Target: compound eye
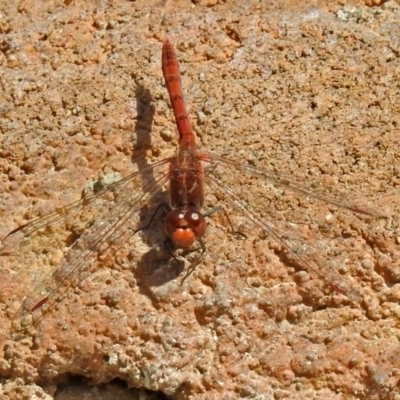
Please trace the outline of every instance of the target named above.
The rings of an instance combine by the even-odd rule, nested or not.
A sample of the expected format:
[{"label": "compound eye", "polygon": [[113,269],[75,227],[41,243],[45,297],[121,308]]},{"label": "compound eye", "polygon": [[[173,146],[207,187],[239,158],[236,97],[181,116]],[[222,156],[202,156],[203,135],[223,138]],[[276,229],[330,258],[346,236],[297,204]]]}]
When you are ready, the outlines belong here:
[{"label": "compound eye", "polygon": [[179,209],[174,209],[165,217],[165,232],[174,242],[177,245],[184,248],[190,247],[194,242],[204,236],[206,228],[206,223],[203,215],[194,209],[185,210]]},{"label": "compound eye", "polygon": [[164,222],[165,230],[168,236],[172,238],[174,230],[179,226],[181,225],[184,220],[185,213],[178,209],[177,209],[170,211],[165,218]]},{"label": "compound eye", "polygon": [[199,239],[204,236],[206,229],[206,224],[205,217],[200,213],[195,210],[188,210],[185,214],[185,219],[195,233],[196,237],[196,239]]}]

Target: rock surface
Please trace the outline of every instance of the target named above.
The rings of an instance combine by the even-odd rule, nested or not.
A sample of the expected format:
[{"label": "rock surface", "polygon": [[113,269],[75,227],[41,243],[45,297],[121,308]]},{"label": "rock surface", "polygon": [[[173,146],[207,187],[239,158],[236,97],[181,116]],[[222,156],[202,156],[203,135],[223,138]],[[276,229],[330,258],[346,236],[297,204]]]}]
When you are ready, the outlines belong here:
[{"label": "rock surface", "polygon": [[[399,205],[400,191],[399,128],[400,106],[400,6],[395,1],[355,3],[343,7],[340,2],[283,1],[279,2],[198,0],[194,1],[22,1],[18,3],[0,1],[0,69],[2,88],[0,96],[0,193],[1,237],[31,219],[80,198],[85,187],[135,172],[137,156],[146,166],[174,149],[178,140],[161,70],[161,45],[167,35],[177,48],[188,109],[201,146],[217,153],[292,176],[324,185],[330,191],[344,193],[348,200],[383,214],[385,218],[360,217],[304,198],[287,196],[265,184],[255,185],[252,179],[228,180],[229,186],[255,206],[261,217],[279,221],[276,226],[293,226],[293,241],[307,244],[321,262],[321,271],[336,268],[343,276],[343,282],[360,293],[358,302],[332,291],[318,276],[294,263],[276,243],[226,206],[236,235],[222,212],[210,217],[204,260],[183,283],[181,275],[153,249],[163,247],[162,223],[157,220],[150,230],[99,258],[90,276],[71,289],[36,326],[20,327],[10,335],[12,317],[41,263],[40,258],[2,257],[0,291],[1,399],[159,398],[188,399],[316,399],[399,399],[400,361],[400,250]],[[206,209],[224,201],[210,191],[206,200]],[[63,255],[56,250],[51,262],[56,266]],[[87,390],[86,380],[96,387]]]}]

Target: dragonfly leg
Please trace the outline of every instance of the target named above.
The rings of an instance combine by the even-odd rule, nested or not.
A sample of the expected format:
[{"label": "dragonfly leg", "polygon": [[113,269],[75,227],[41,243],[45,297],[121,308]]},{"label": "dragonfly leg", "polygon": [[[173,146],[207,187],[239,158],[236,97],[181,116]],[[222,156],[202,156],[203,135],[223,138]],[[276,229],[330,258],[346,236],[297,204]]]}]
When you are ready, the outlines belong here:
[{"label": "dragonfly leg", "polygon": [[136,234],[136,233],[140,231],[147,230],[152,224],[156,216],[160,210],[161,209],[162,209],[167,212],[171,210],[171,207],[165,202],[163,202],[159,204],[156,209],[153,213],[147,225],[143,226],[142,226],[134,231],[132,235],[132,236]]}]

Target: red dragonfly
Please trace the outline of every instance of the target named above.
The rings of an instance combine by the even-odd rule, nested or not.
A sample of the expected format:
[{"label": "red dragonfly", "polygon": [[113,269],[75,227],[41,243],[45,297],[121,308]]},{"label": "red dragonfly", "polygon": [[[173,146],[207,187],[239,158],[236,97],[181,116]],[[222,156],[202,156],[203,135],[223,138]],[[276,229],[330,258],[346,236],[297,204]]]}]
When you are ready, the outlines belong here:
[{"label": "red dragonfly", "polygon": [[[349,202],[338,196],[326,195],[328,190],[313,190],[303,187],[291,176],[278,175],[274,172],[245,164],[199,149],[196,144],[196,140],[185,105],[181,82],[179,64],[173,44],[166,38],[162,48],[162,68],[179,134],[179,144],[176,155],[151,164],[143,171],[138,171],[76,202],[14,230],[5,237],[0,248],[0,255],[13,257],[22,253],[34,255],[45,254],[56,247],[66,249],[55,270],[38,278],[22,302],[18,317],[40,309],[44,312],[51,309],[55,302],[71,287],[75,286],[91,272],[93,263],[98,253],[125,241],[143,228],[138,228],[140,211],[151,201],[163,185],[169,185],[169,210],[164,223],[165,233],[178,248],[188,249],[198,241],[204,253],[203,238],[206,232],[206,217],[217,209],[202,214],[201,210],[204,202],[204,183],[211,188],[214,195],[243,215],[247,221],[260,228],[286,251],[296,263],[318,276],[334,290],[355,300],[359,297],[357,291],[344,282],[339,273],[318,262],[314,256],[300,250],[298,244],[274,223],[264,217],[248,202],[236,194],[225,182],[227,177],[249,175],[261,182],[269,181],[275,185],[302,195],[360,214],[375,216],[379,215]],[[51,242],[52,238],[61,226],[66,235]],[[144,179],[147,172],[152,173],[156,179]],[[49,265],[55,262],[47,261]]]}]

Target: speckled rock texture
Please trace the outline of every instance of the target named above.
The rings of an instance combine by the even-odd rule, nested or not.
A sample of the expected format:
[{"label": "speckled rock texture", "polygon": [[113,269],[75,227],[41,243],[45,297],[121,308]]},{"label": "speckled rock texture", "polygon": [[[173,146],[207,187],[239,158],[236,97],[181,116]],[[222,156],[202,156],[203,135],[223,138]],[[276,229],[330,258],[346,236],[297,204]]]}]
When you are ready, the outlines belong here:
[{"label": "speckled rock texture", "polygon": [[[273,186],[257,177],[226,175],[222,180],[260,215],[261,220],[272,220],[304,254],[313,254],[323,277],[334,269],[357,301],[333,291],[319,276],[298,263],[269,234],[251,225],[245,215],[237,212],[223,198],[208,190],[204,210],[220,205],[226,210],[211,215],[205,241],[207,252],[188,278],[165,250],[161,214],[150,227],[95,258],[89,275],[68,290],[43,317],[11,322],[33,280],[59,265],[65,249],[57,241],[57,226],[28,254],[14,254],[0,257],[0,399],[123,399],[127,398],[222,399],[400,399],[400,159],[400,6],[396,1],[366,1],[345,5],[340,1],[142,1],[1,1],[0,6],[0,237],[33,219],[81,198],[94,187],[111,182],[165,157],[176,149],[177,133],[161,69],[161,46],[166,36],[176,45],[188,109],[201,148],[291,177],[308,188],[326,187],[326,191],[385,217],[361,216]],[[149,220],[150,209],[144,207],[136,216],[144,223]],[[177,255],[187,269],[195,254]]]}]

